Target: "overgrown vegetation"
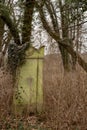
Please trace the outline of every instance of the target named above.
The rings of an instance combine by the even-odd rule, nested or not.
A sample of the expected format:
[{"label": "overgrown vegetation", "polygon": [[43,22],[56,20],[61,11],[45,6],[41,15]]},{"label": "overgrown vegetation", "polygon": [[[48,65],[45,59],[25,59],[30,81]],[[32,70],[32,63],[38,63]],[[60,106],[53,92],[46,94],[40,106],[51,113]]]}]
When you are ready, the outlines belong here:
[{"label": "overgrown vegetation", "polygon": [[[20,0],[15,3],[14,0],[1,0],[0,3],[0,129],[3,130],[32,130],[36,129],[41,130],[45,129],[60,130],[87,130],[87,63],[83,55],[82,59],[81,53],[82,49],[80,48],[82,43],[81,36],[83,32],[86,33],[86,29],[83,28],[83,26],[87,21],[85,21],[87,16],[85,18],[85,12],[87,12],[87,2],[84,0],[53,0],[55,1],[49,0]],[[37,26],[40,22],[42,30],[45,29],[48,34],[57,44],[59,48],[61,55],[61,59],[59,55],[54,55],[46,56],[44,62],[45,62],[44,67],[44,112],[39,115],[38,114],[34,115],[25,109],[24,113],[20,114],[15,113],[15,108],[13,105],[13,100],[16,80],[16,75],[17,69],[25,60],[25,53],[27,49],[31,46],[31,35],[34,28],[31,23],[36,19],[40,19],[40,20],[37,24]],[[20,96],[20,92],[17,91],[16,97]],[[38,13],[39,14],[37,18],[34,16]],[[4,57],[7,56],[8,60]],[[16,11],[18,11],[18,16]],[[7,35],[5,38],[5,34]],[[40,41],[41,43],[41,38]]]},{"label": "overgrown vegetation", "polygon": [[44,112],[41,114],[32,115],[32,113],[29,114],[27,110],[23,113],[25,114],[19,115],[11,112],[11,110],[12,98],[13,92],[14,90],[12,85],[13,83],[10,73],[5,70],[1,69],[0,70],[0,92],[1,90],[0,99],[0,129],[3,130],[29,130],[34,130],[32,129],[39,130],[50,130],[48,129],[55,130],[86,130],[87,128],[87,74],[81,69],[79,65],[77,65],[77,70],[76,72],[72,72],[65,74],[64,73],[63,67],[61,59],[59,55],[50,55],[45,57],[44,64]]},{"label": "overgrown vegetation", "polygon": [[[58,55],[50,55],[45,58],[44,69],[44,100],[45,112],[47,120],[47,125],[53,129],[51,130],[86,130],[87,128],[87,74],[81,69],[79,65],[75,66],[77,67],[77,71],[75,72],[71,72],[64,75],[64,72],[61,59],[60,58]],[[59,59],[58,61],[56,60]],[[87,58],[86,59],[87,61]]]},{"label": "overgrown vegetation", "polygon": [[[13,104],[13,96],[15,96],[14,94],[15,88],[12,86],[14,86],[14,82],[13,77],[10,73],[10,71],[6,70],[4,69],[6,68],[0,68],[0,130],[27,130],[34,130],[32,129],[40,130],[44,130],[46,126],[45,125],[43,122],[43,120],[40,121],[40,118],[38,114],[36,115],[32,114],[25,110],[24,113],[20,114],[15,112],[15,108]],[[20,96],[19,94],[18,96]]]}]

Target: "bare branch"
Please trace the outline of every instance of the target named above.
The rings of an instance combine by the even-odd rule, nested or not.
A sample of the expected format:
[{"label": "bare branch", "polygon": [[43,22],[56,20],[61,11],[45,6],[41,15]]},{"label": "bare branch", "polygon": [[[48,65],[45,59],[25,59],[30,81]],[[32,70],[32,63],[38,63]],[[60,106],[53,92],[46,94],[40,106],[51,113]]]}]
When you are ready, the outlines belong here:
[{"label": "bare branch", "polygon": [[80,66],[87,72],[87,64],[81,57],[78,53],[74,51],[74,49],[69,45],[71,44],[66,44],[65,45],[66,41],[67,40],[68,43],[72,41],[68,39],[64,39],[63,40],[61,39],[60,38],[58,34],[54,32],[53,32],[46,19],[44,14],[43,9],[42,7],[38,6],[38,3],[36,3],[36,5],[38,8],[40,15],[41,20],[43,24],[43,26],[48,33],[57,43],[65,48],[73,58],[78,58],[78,60],[77,60]]},{"label": "bare branch", "polygon": [[9,10],[6,8],[8,7],[2,4],[0,4],[0,17],[5,23],[8,27],[13,37],[16,44],[20,45],[21,44],[20,41],[18,30],[15,24],[11,18],[9,14]]}]

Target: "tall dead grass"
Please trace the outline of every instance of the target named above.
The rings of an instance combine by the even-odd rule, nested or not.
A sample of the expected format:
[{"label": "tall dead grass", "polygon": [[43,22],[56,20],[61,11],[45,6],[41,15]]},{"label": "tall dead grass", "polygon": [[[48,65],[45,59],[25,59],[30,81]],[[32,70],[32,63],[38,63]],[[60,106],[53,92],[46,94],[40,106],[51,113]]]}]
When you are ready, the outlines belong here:
[{"label": "tall dead grass", "polygon": [[9,71],[8,72],[5,68],[1,67],[0,70],[0,119],[1,119],[5,116],[11,111],[11,107],[13,98],[12,99],[13,95],[13,80],[12,76]]},{"label": "tall dead grass", "polygon": [[77,71],[75,72],[71,72],[67,74],[64,75],[64,73],[61,58],[56,55],[48,55],[50,56],[46,56],[44,62],[44,98],[45,112],[48,124],[47,125],[53,129],[51,130],[87,130],[87,75],[77,64]]},{"label": "tall dead grass", "polygon": [[[45,116],[47,120],[47,121],[46,125],[52,128],[52,130],[87,130],[87,75],[77,64],[77,71],[75,72],[71,72],[65,75],[64,72],[61,59],[59,56],[55,55],[49,55],[51,56],[46,56],[44,62],[44,96]],[[21,118],[23,120],[22,123],[25,123],[26,118],[22,117],[23,118],[18,117],[17,121],[14,120],[12,125],[12,120],[16,118],[15,117],[9,116],[11,110],[11,106],[13,93],[13,82],[11,74],[6,70],[4,68],[0,68],[0,129],[8,130],[7,129],[8,127],[14,129],[14,127],[19,130],[20,122]],[[28,124],[26,120],[26,122],[26,127]],[[25,124],[23,124],[24,126],[22,127],[25,127]],[[29,126],[28,127],[24,129],[27,130],[27,129]],[[9,126],[6,125],[8,124]]]}]

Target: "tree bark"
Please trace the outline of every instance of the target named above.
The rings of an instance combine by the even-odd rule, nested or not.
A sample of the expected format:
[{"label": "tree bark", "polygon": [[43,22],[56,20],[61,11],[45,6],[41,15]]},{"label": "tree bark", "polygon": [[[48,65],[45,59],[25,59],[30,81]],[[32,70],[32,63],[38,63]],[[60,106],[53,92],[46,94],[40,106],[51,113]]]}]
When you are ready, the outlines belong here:
[{"label": "tree bark", "polygon": [[3,39],[4,28],[4,24],[2,19],[0,17],[0,50],[1,52],[1,47]]},{"label": "tree bark", "polygon": [[26,0],[25,2],[24,15],[23,22],[22,35],[22,44],[27,43],[28,43],[28,46],[30,46],[30,40],[32,28],[32,24],[33,14],[35,2],[35,0]]},{"label": "tree bark", "polygon": [[[64,38],[68,38],[69,37],[69,33],[68,33],[68,10],[67,9],[68,9],[68,6],[65,6],[65,8],[64,8],[61,0],[59,0],[60,18],[61,18],[62,38],[64,39]],[[71,66],[70,66],[70,56],[67,50],[63,46],[59,45],[59,48],[62,56],[62,60],[63,60],[63,66],[64,66],[64,69],[65,71],[70,71],[71,70]],[[65,1],[65,4],[66,4],[66,1]],[[66,8],[67,8],[67,9]],[[65,11],[66,10],[66,11]]]}]

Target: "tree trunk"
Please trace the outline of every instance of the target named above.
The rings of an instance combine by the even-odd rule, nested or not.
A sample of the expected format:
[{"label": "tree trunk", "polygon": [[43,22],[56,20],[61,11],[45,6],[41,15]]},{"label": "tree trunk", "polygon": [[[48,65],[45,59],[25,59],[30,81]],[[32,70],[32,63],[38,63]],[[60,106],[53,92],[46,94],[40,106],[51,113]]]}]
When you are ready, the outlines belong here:
[{"label": "tree trunk", "polygon": [[25,4],[24,13],[23,23],[22,34],[22,44],[27,43],[28,43],[28,46],[30,46],[30,40],[32,28],[32,24],[33,14],[35,2],[35,0],[26,0]]},{"label": "tree trunk", "polygon": [[0,19],[0,50],[1,52],[1,47],[3,39],[4,28],[4,24],[2,19]]},{"label": "tree trunk", "polygon": [[[68,8],[68,6],[66,6],[66,0],[65,2],[65,6],[64,8],[61,0],[59,0],[59,4],[60,12],[61,21],[62,35],[62,39],[68,38],[69,37],[68,26],[69,28],[68,23],[68,14],[69,16],[68,11],[66,8]],[[68,52],[63,46],[59,45],[59,47],[61,54],[64,68],[65,71],[70,71],[71,67],[70,69],[71,66],[70,65],[70,56]],[[65,10],[66,10],[66,11],[65,12]],[[66,44],[67,44],[67,43],[66,42]]]}]

